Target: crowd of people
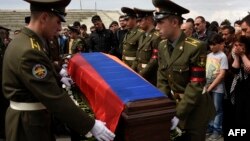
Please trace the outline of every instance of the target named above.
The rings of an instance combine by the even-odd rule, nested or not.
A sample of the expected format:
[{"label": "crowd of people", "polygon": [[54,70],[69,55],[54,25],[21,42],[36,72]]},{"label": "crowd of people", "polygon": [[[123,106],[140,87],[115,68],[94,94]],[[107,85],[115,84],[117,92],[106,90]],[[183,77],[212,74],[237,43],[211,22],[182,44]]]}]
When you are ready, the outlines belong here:
[{"label": "crowd of people", "polygon": [[[250,14],[240,20],[235,21],[233,25],[227,19],[220,23],[213,21],[209,22],[202,15],[184,20],[183,15],[190,11],[169,0],[151,0],[157,10],[148,10],[137,8],[122,7],[121,10],[124,14],[119,17],[118,22],[114,21],[106,28],[100,16],[96,15],[91,18],[93,25],[90,29],[91,33],[87,33],[87,26],[77,21],[62,29],[60,23],[64,21],[64,11],[70,0],[53,1],[46,3],[31,0],[27,0],[31,5],[31,17],[25,19],[27,26],[22,29],[16,31],[12,41],[9,37],[9,29],[0,26],[0,39],[1,75],[1,105],[1,125],[7,125],[4,135],[4,127],[1,127],[0,138],[7,136],[7,140],[54,140],[50,127],[50,121],[46,109],[53,115],[69,125],[71,129],[80,134],[91,132],[98,140],[113,140],[115,135],[105,127],[103,122],[90,117],[77,108],[65,95],[60,89],[61,82],[68,85],[71,80],[60,75],[65,55],[69,54],[99,52],[111,54],[122,60],[127,65],[170,98],[177,102],[176,115],[172,120],[172,130],[178,127],[185,133],[176,140],[192,141],[203,141],[206,137],[210,140],[219,140],[223,135],[225,141],[229,138],[228,134],[230,129],[250,129],[250,108],[248,100],[250,95],[248,89],[250,85]],[[35,127],[27,126],[29,116],[37,120],[38,116],[43,116],[44,130],[39,130]],[[38,109],[31,107],[32,111],[41,111],[38,115],[31,114],[29,107],[21,108],[17,104],[27,105],[33,107],[37,105]],[[81,122],[71,118],[76,116],[82,117]],[[49,7],[41,8],[37,5],[42,4]],[[4,118],[7,109],[6,120]]]}]

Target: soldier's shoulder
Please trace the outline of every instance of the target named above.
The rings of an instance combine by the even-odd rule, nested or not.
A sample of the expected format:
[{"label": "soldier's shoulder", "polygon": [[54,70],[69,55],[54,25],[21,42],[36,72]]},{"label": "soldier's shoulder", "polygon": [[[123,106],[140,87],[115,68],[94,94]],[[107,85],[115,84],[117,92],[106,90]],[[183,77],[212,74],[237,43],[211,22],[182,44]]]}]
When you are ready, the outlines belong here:
[{"label": "soldier's shoulder", "polygon": [[139,28],[137,28],[137,32],[140,33],[144,33],[144,30],[143,30]]},{"label": "soldier's shoulder", "polygon": [[199,40],[192,37],[188,37],[185,39],[185,43],[191,47],[199,47],[205,44],[204,43],[204,42]]},{"label": "soldier's shoulder", "polygon": [[158,45],[159,48],[165,48],[167,44],[167,39],[164,39],[160,41]]},{"label": "soldier's shoulder", "polygon": [[153,33],[154,36],[159,37],[160,37],[159,31],[155,30]]},{"label": "soldier's shoulder", "polygon": [[160,43],[161,44],[167,43],[167,39],[162,39]]},{"label": "soldier's shoulder", "polygon": [[17,43],[21,41],[23,42],[22,46],[24,43],[26,48],[27,46],[27,49],[32,49],[41,51],[42,49],[41,38],[37,36],[38,35],[34,33],[34,32],[27,28],[23,28],[21,31],[21,33],[17,35],[15,39],[16,43]]}]

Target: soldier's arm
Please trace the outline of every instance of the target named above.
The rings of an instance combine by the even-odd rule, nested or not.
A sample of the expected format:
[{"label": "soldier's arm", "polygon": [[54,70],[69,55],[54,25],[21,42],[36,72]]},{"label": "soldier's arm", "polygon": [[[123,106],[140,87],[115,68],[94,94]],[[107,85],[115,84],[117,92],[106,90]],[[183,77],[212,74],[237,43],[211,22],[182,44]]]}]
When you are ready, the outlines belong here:
[{"label": "soldier's arm", "polygon": [[161,57],[162,57],[163,50],[161,50],[160,45],[159,43],[158,61],[158,65],[157,76],[157,88],[159,88],[164,94],[169,96],[170,94],[170,88],[167,80],[166,71],[167,67],[166,67],[165,63]]},{"label": "soldier's arm", "polygon": [[20,78],[18,78],[25,86],[40,102],[44,104],[48,111],[50,112],[62,121],[66,123],[73,129],[79,133],[84,135],[91,130],[94,125],[94,120],[85,113],[78,107],[74,103],[70,98],[58,85],[55,78],[55,73],[53,68],[45,54],[40,51],[36,50],[28,50],[23,56],[20,60],[18,68],[18,71]]},{"label": "soldier's arm", "polygon": [[202,95],[203,89],[205,85],[205,67],[206,55],[205,48],[203,43],[201,43],[198,47],[197,45],[197,49],[191,57],[190,60],[190,72],[191,76],[190,77],[190,81],[186,87],[184,92],[184,96],[182,100],[178,103],[176,110],[177,110],[177,117],[181,119],[182,120],[186,119],[192,110],[193,110],[197,103],[199,99]]},{"label": "soldier's arm", "polygon": [[145,68],[140,72],[139,72],[141,76],[143,76],[149,74],[151,71],[153,69],[157,67],[158,67],[158,48],[159,42],[162,40],[159,38],[155,38],[157,39],[153,40],[151,45],[152,47],[152,55],[150,60],[146,67],[147,68]]},{"label": "soldier's arm", "polygon": [[131,68],[132,69],[137,72],[138,61],[137,57],[133,62]]}]

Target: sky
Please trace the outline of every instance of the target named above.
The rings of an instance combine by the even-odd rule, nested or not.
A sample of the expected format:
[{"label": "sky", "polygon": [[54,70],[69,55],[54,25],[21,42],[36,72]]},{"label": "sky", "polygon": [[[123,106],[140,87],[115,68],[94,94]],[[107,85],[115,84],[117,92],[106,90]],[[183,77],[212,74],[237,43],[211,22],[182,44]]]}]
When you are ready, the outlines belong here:
[{"label": "sky", "polygon": [[[219,22],[219,23],[225,19],[229,19],[229,21],[233,24],[234,21],[241,19],[248,14],[248,11],[250,11],[250,0],[172,0],[176,3],[190,10],[190,13],[183,15],[186,18],[194,18],[198,16],[204,16],[206,20],[211,22],[215,20]],[[120,10],[120,8],[124,6],[133,8],[134,7],[145,9],[154,9],[154,7],[151,0],[71,0],[71,2],[66,9],[87,9],[110,10]],[[23,0],[0,0],[0,9],[29,9],[29,4]]]}]

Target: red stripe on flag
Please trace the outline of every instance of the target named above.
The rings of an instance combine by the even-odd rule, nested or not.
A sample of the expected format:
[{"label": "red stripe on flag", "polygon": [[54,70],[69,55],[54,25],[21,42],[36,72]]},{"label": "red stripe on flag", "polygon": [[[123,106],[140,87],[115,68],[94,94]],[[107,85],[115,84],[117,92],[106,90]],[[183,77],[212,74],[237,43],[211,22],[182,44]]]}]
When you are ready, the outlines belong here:
[{"label": "red stripe on flag", "polygon": [[91,107],[97,119],[102,120],[100,121],[106,122],[107,127],[112,131],[114,132],[118,123],[121,114],[124,108],[124,104],[122,102],[119,98],[102,77],[96,71],[80,54],[76,54],[73,58],[71,58],[69,63],[68,70],[69,73],[72,78],[76,83],[84,94],[88,100]]}]

